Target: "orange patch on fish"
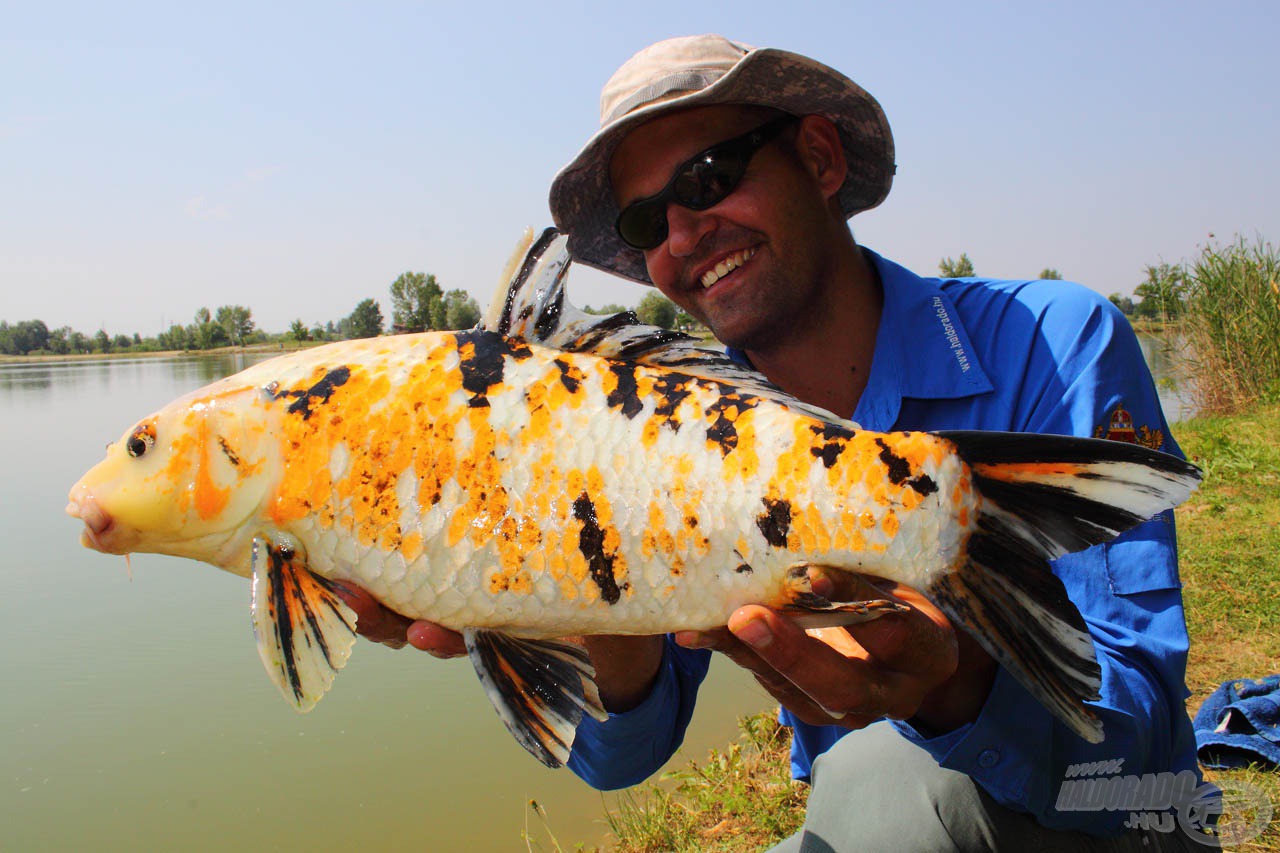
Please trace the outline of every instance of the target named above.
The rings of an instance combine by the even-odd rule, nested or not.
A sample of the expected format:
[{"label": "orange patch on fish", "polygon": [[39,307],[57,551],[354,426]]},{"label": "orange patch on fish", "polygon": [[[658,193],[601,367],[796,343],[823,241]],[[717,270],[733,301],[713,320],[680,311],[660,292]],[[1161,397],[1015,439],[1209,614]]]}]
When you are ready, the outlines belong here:
[{"label": "orange patch on fish", "polygon": [[1050,476],[1074,477],[1080,475],[1082,469],[1077,465],[1069,463],[1048,463],[1026,462],[1027,463],[994,465],[978,463],[972,466],[972,470],[979,475],[1006,482],[1034,481],[1039,478]]},{"label": "orange patch on fish", "polygon": [[211,472],[212,463],[209,447],[210,442],[208,422],[201,419],[198,435],[198,456],[193,498],[196,511],[202,520],[208,520],[220,514],[226,507],[230,499],[231,491],[230,486],[219,486],[214,482]]}]

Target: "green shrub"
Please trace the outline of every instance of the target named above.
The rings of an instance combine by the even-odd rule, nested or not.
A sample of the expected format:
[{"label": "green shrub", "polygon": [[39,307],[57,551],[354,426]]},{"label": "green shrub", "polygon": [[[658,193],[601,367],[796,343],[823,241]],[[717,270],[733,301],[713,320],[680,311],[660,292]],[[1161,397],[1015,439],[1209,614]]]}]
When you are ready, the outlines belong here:
[{"label": "green shrub", "polygon": [[1226,247],[1209,243],[1187,269],[1188,284],[1183,329],[1189,344],[1187,357],[1191,362],[1191,374],[1197,377],[1193,391],[1200,409],[1208,414],[1238,411],[1255,403],[1280,401],[1280,251],[1260,239],[1250,244],[1240,238]]}]

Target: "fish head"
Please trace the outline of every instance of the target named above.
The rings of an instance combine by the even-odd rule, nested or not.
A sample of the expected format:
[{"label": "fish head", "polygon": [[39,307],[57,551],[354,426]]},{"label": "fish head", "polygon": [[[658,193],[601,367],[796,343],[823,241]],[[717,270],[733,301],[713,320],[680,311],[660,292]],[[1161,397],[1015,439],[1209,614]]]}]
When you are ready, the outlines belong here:
[{"label": "fish head", "polygon": [[244,573],[243,556],[252,538],[254,523],[278,472],[278,449],[274,452],[259,388],[228,388],[222,382],[180,399],[136,423],[107,448],[106,458],[87,472],[71,489],[66,513],[83,521],[82,545],[111,555],[144,552],[190,557]]}]

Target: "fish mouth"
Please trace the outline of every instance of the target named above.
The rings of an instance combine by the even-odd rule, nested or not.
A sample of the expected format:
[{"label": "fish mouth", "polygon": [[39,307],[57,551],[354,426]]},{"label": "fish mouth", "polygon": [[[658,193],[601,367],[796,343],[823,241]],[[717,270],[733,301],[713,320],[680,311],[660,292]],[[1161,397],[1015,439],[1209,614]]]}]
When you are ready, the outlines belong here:
[{"label": "fish mouth", "polygon": [[90,494],[82,486],[72,490],[65,512],[70,516],[82,520],[84,524],[80,541],[83,546],[103,553],[126,554],[129,550],[122,541],[123,535],[121,527],[105,508]]}]

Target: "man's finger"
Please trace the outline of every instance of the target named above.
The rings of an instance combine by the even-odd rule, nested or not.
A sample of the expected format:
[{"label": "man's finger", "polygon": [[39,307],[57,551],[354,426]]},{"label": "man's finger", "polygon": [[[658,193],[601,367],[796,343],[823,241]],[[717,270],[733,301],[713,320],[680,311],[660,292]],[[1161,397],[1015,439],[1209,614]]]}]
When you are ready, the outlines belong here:
[{"label": "man's finger", "polygon": [[357,618],[356,630],[362,636],[369,640],[387,645],[394,648],[401,648],[405,645],[407,632],[412,621],[384,607],[366,591],[353,585],[335,583],[334,587],[339,596],[355,611]]},{"label": "man's finger", "polygon": [[869,588],[875,589],[882,595],[907,605],[910,611],[890,617],[852,626],[847,629],[862,647],[881,665],[900,672],[914,674],[928,681],[939,682],[949,678],[955,671],[958,661],[958,646],[955,632],[945,614],[924,596],[912,588],[885,581]]},{"label": "man's finger", "polygon": [[910,607],[910,612],[889,615],[867,622],[848,626],[847,630],[877,663],[899,672],[915,673],[932,680],[943,680],[954,671],[956,664],[955,634],[947,617],[921,593],[909,587],[885,579],[814,567],[809,570],[810,583],[815,592],[833,601],[861,601],[875,599],[888,599]]},{"label": "man's finger", "polygon": [[767,664],[774,668],[834,719],[848,713],[864,716],[908,716],[914,712],[925,690],[913,684],[910,678],[867,660],[847,657],[820,640],[811,637],[788,620],[764,607],[748,606],[739,609],[729,619],[729,629]]},{"label": "man's finger", "polygon": [[408,626],[406,633],[408,643],[414,647],[440,658],[452,658],[466,655],[467,651],[461,634],[427,621],[417,621]]}]

